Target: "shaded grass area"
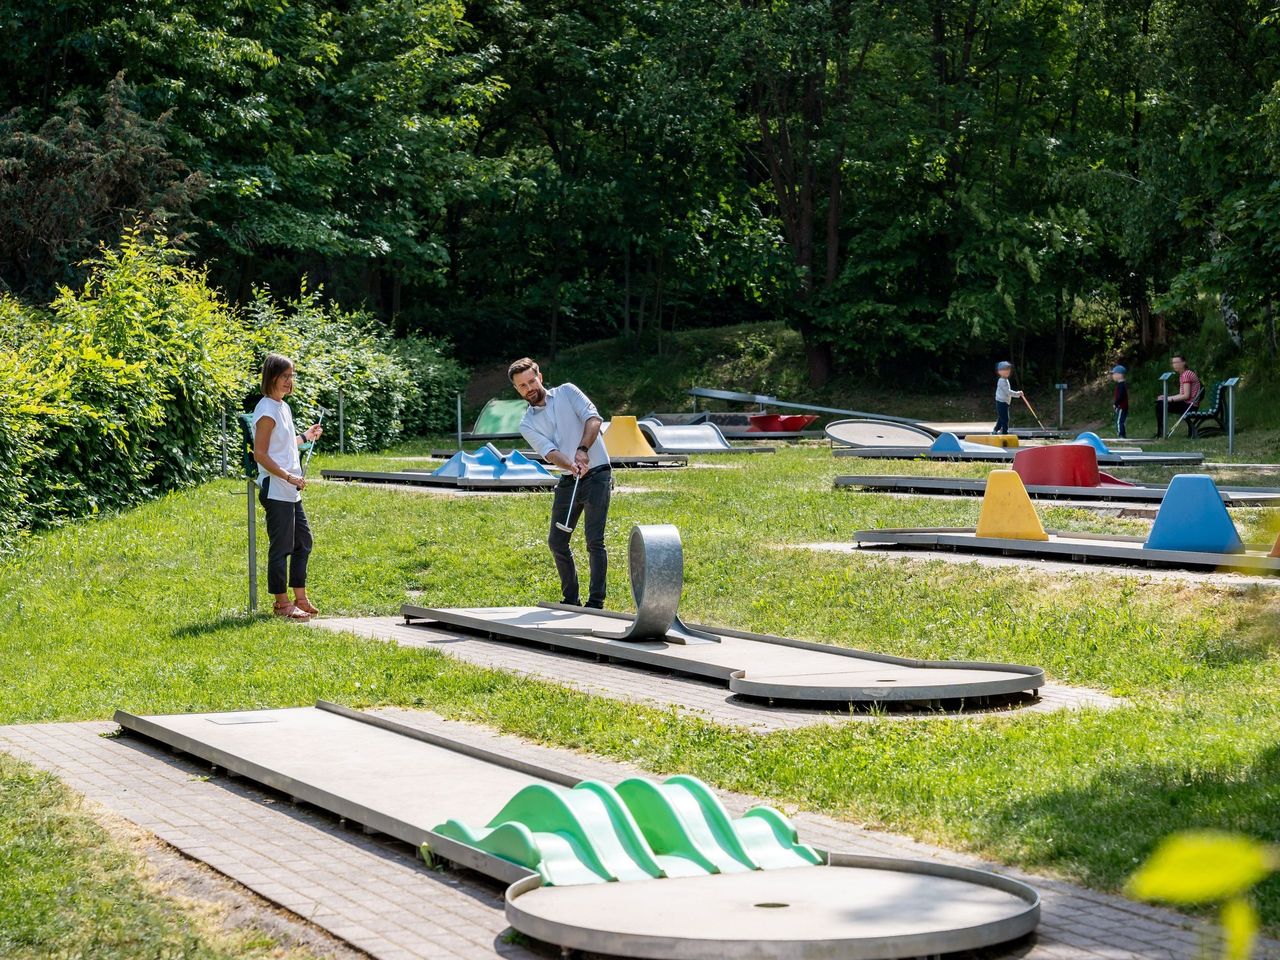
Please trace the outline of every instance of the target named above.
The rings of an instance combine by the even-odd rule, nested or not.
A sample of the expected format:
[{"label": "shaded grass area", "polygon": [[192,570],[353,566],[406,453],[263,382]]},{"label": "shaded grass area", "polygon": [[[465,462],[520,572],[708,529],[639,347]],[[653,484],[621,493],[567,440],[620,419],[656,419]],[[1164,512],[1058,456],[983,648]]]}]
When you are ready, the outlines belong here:
[{"label": "shaded grass area", "polygon": [[50,775],[0,753],[0,955],[10,960],[36,960],[53,956],[133,959],[147,957],[198,960],[273,958],[277,960],[303,960],[311,954],[295,949],[286,951],[265,934],[244,928],[231,934],[216,926],[216,919],[198,911],[183,911],[164,895],[126,844],[110,835],[81,807],[81,800]]},{"label": "shaded grass area", "polygon": [[[632,523],[673,522],[683,531],[686,560],[685,613],[689,619],[914,656],[1015,661],[1042,665],[1052,680],[1101,688],[1130,700],[1114,711],[835,724],[766,735],[724,728],[670,712],[587,697],[548,683],[475,668],[443,656],[244,616],[244,497],[242,484],[218,481],[115,517],[36,537],[26,555],[0,569],[0,607],[17,612],[0,626],[0,721],[106,718],[116,706],[143,712],[249,708],[307,703],[321,696],[355,705],[421,706],[545,742],[632,761],[658,773],[687,772],[797,808],[819,810],[1114,889],[1165,833],[1194,825],[1236,829],[1280,843],[1280,591],[1257,587],[1148,582],[1104,574],[1064,574],[778,549],[788,544],[843,539],[860,527],[973,524],[978,501],[895,497],[830,489],[836,472],[854,472],[824,447],[799,447],[774,455],[703,458],[718,469],[627,471],[620,479],[653,492],[617,496],[608,523],[611,607],[627,608],[625,538]],[[317,538],[311,593],[327,613],[393,614],[412,589],[429,605],[526,603],[556,597],[557,585],[544,543],[551,499],[545,494],[460,498],[353,485],[315,484],[305,496]],[[1115,521],[1076,508],[1046,507],[1046,524],[1062,529],[1141,533],[1142,521]],[[1280,927],[1280,883],[1273,879],[1257,895],[1268,925]],[[931,469],[979,475],[985,467],[926,465]],[[1252,511],[1241,527],[1265,525],[1261,511]],[[38,881],[46,868],[37,857],[27,868]],[[348,456],[344,465],[384,463]],[[15,829],[3,810],[0,829]]]}]

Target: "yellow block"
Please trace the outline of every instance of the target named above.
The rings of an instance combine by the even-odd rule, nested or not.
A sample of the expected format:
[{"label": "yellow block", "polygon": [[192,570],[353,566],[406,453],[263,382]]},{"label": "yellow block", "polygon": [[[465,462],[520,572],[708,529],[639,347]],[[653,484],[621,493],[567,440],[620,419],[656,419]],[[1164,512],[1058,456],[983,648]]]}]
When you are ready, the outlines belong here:
[{"label": "yellow block", "polygon": [[1003,435],[981,434],[977,435],[967,435],[963,438],[965,441],[989,445],[994,447],[1011,448],[1019,447],[1018,436],[1007,434]]},{"label": "yellow block", "polygon": [[1008,539],[1045,541],[1049,539],[1042,525],[1020,476],[1012,470],[995,470],[989,474],[976,530],[976,536]]},{"label": "yellow block", "polygon": [[610,457],[653,457],[658,455],[638,428],[636,416],[613,416],[604,435],[605,446]]}]

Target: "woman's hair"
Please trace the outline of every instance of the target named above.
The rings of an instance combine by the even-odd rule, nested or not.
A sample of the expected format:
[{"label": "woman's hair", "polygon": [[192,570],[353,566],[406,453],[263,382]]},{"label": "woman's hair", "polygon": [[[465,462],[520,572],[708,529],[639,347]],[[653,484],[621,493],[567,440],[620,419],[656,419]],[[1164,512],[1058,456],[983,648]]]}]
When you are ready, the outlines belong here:
[{"label": "woman's hair", "polygon": [[526,357],[517,360],[510,364],[508,371],[509,380],[514,380],[514,377],[519,374],[531,369],[540,374],[540,370],[537,363],[530,358]]},{"label": "woman's hair", "polygon": [[261,388],[263,396],[269,396],[280,376],[295,366],[289,358],[275,352],[267,354],[263,362],[261,378]]}]

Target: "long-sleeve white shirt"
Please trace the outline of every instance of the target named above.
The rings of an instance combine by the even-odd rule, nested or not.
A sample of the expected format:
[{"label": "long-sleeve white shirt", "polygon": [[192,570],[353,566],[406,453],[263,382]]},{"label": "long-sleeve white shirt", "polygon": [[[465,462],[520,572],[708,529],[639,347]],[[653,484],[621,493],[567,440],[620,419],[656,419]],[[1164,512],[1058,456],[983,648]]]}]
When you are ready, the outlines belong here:
[{"label": "long-sleeve white shirt", "polygon": [[[545,459],[552,450],[558,450],[568,459],[573,460],[588,420],[600,417],[595,406],[583,392],[572,383],[565,383],[546,390],[544,404],[537,407],[530,405],[520,422],[520,432],[528,444]],[[608,464],[610,460],[602,435],[598,435],[588,450],[588,469]]]},{"label": "long-sleeve white shirt", "polygon": [[998,377],[995,392],[995,401],[1000,402],[1009,403],[1013,397],[1021,397],[1023,392],[1012,390],[1010,379],[1005,377]]}]

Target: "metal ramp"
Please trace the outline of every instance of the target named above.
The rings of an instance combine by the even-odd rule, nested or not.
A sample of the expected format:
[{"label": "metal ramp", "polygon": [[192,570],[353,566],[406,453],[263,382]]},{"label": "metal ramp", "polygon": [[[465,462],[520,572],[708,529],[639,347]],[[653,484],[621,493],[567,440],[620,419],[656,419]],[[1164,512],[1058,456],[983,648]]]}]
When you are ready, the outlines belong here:
[{"label": "metal ramp", "polygon": [[638,420],[638,428],[657,451],[668,454],[722,454],[745,453],[772,453],[777,449],[770,446],[735,446],[729,443],[720,427],[710,422],[691,424],[667,425],[653,419]]}]

